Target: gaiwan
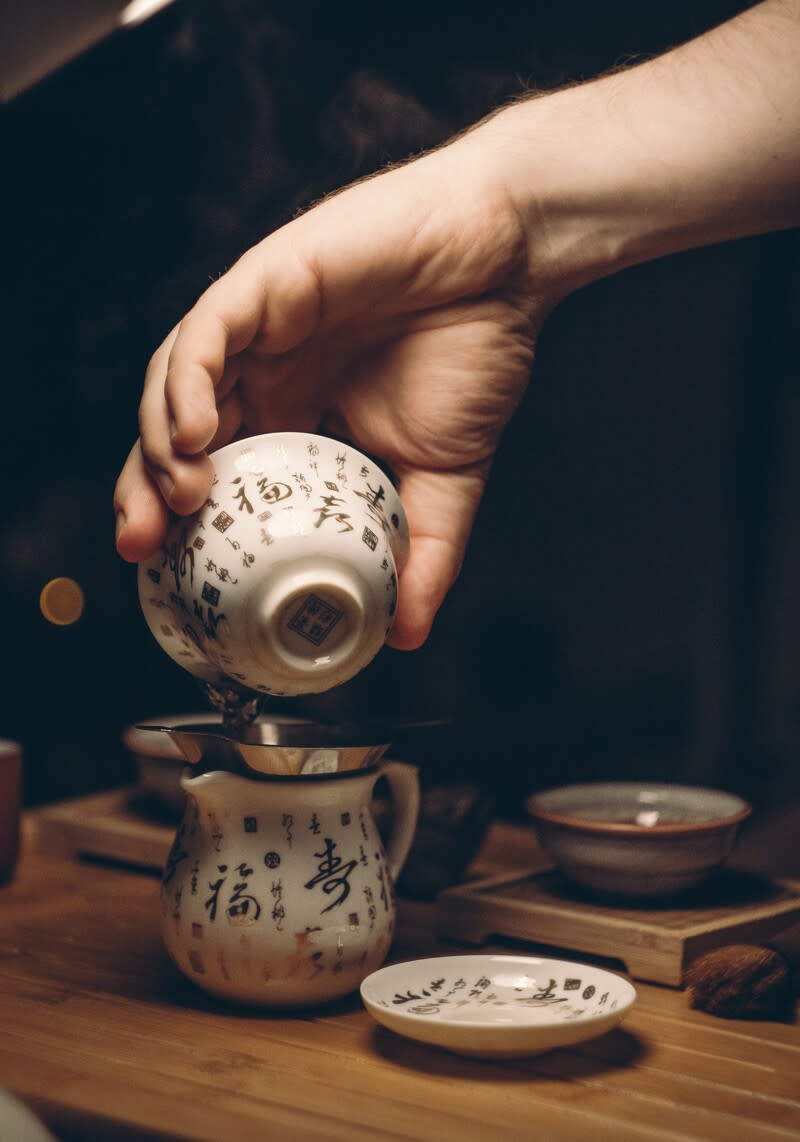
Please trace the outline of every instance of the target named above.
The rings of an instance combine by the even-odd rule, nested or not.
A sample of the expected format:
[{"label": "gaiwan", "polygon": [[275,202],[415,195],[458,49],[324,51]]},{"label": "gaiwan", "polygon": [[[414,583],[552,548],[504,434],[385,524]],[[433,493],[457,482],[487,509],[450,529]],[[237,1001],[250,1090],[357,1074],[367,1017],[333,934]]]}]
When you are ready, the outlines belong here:
[{"label": "gaiwan", "polygon": [[211,455],[215,475],[210,497],[195,514],[173,520],[161,550],[138,566],[138,587],[141,606],[150,630],[166,653],[196,677],[217,686],[230,684],[265,694],[296,695],[326,691],[360,673],[384,644],[396,611],[398,578],[409,555],[408,525],[400,499],[390,480],[370,459],[347,444],[304,432],[259,435],[230,444]]}]

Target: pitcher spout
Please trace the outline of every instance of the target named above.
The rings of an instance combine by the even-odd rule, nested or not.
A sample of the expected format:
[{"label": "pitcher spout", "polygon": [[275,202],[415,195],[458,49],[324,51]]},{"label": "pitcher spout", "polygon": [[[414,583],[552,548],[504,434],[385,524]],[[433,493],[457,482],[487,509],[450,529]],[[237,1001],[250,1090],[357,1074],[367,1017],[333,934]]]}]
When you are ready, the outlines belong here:
[{"label": "pitcher spout", "polygon": [[217,814],[228,809],[238,800],[238,795],[245,795],[251,783],[237,775],[218,770],[207,772],[194,776],[187,769],[181,777],[181,786],[188,798],[192,799],[202,814],[213,813]]}]

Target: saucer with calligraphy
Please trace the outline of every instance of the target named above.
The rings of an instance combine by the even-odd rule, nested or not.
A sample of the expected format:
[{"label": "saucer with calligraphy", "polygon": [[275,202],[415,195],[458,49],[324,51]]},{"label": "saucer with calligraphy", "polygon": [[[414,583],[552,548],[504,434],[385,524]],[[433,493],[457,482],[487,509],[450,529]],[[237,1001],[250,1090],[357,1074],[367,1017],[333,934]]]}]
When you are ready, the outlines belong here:
[{"label": "saucer with calligraphy", "polygon": [[593,966],[557,959],[500,955],[476,954],[425,959],[390,965],[370,974],[360,986],[364,1005],[376,1021],[396,1033],[467,1056],[489,1058],[526,1057],[591,1039],[613,1028],[628,1012],[637,998],[635,988],[622,976]]}]

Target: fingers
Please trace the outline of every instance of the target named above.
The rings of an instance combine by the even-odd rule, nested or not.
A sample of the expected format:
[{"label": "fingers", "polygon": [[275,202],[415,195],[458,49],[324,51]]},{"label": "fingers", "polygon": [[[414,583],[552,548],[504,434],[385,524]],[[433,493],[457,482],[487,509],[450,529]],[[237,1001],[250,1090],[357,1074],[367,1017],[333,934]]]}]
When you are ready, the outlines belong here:
[{"label": "fingers", "polygon": [[[137,552],[151,544],[164,527],[164,504],[157,502],[156,487],[167,506],[181,515],[196,510],[207,496],[213,475],[206,451],[228,441],[242,424],[239,376],[246,363],[249,370],[246,399],[261,411],[254,419],[247,410],[248,428],[270,419],[272,408],[287,405],[274,388],[271,402],[266,394],[282,375],[271,362],[313,342],[315,330],[353,329],[422,305],[428,306],[478,291],[490,280],[485,241],[478,251],[472,230],[452,218],[452,179],[442,177],[439,160],[424,158],[413,172],[401,168],[332,198],[274,234],[248,252],[202,296],[154,356],[148,369],[140,410],[140,445],[120,479],[119,501],[125,520],[120,540],[122,551]],[[412,558],[395,639],[421,642],[463,555],[466,537],[445,520],[441,534],[422,525],[427,509],[420,505],[416,556]],[[300,385],[291,414],[317,424],[320,411]],[[497,247],[497,225],[493,222],[488,250]],[[251,377],[259,360],[265,364],[256,370],[259,397]],[[471,522],[474,506],[462,509]]]},{"label": "fingers", "polygon": [[213,451],[224,446],[233,440],[241,427],[243,414],[241,400],[238,393],[234,391],[220,403],[218,410],[218,424],[217,431],[209,446],[209,451]]},{"label": "fingers", "polygon": [[169,352],[163,391],[171,424],[171,444],[179,453],[192,455],[207,447],[217,431],[216,402],[233,386],[239,374],[235,356],[250,347],[275,355],[294,347],[312,331],[318,315],[319,291],[312,271],[298,257],[286,229],[271,236],[243,256],[235,266],[206,291],[182,322]]},{"label": "fingers", "polygon": [[[172,428],[168,409],[165,403],[163,373],[171,344],[177,339],[177,331],[173,331],[151,360],[145,379],[145,385],[139,411],[140,451],[150,480],[158,487],[166,504],[179,514],[187,514],[197,509],[207,497],[213,475],[210,462],[204,453],[185,456],[177,453],[172,444]],[[218,426],[218,414],[213,409],[213,430]]]},{"label": "fingers", "polygon": [[[181,515],[197,509],[207,495],[212,476],[204,450],[226,443],[241,426],[241,406],[236,402],[226,403],[239,378],[238,354],[255,343],[268,353],[279,352],[306,336],[317,318],[319,294],[313,274],[296,255],[290,242],[279,232],[245,255],[224,277],[212,285],[154,355],[147,370],[139,418],[141,449],[146,467],[170,507]],[[274,288],[267,290],[267,273]]]},{"label": "fingers", "polygon": [[[114,497],[114,508],[116,515],[116,543],[119,554],[128,561],[137,562],[149,556],[160,546],[167,529],[169,517],[164,495],[147,468],[139,440],[130,453],[117,482]],[[220,405],[217,435],[211,443],[212,447],[221,447],[234,437],[241,424],[241,407],[238,395],[234,392],[224,399]]]},{"label": "fingers", "polygon": [[183,320],[169,352],[163,376],[153,384],[153,418],[146,427],[156,429],[156,415],[168,425],[167,439],[169,450],[185,455],[196,455],[208,447],[218,430],[217,385],[226,392],[235,384],[238,374],[233,350],[229,353],[230,336],[228,326],[206,293]]},{"label": "fingers", "polygon": [[[195,509],[208,491],[209,472],[201,457],[211,443],[227,435],[219,426],[218,405],[236,382],[239,371],[234,359],[241,354],[273,359],[300,346],[319,328],[376,317],[378,306],[396,313],[405,309],[421,268],[452,245],[449,227],[431,223],[434,200],[441,206],[450,189],[424,160],[416,175],[400,169],[330,199],[273,234],[252,249],[206,291],[157,352],[148,368],[140,411],[140,440],[146,466],[169,506],[181,514]],[[430,277],[436,288],[424,300],[428,305],[456,288],[446,274],[436,272]],[[268,389],[268,367],[259,374]]]},{"label": "fingers", "polygon": [[419,648],[427,638],[439,608],[460,571],[467,543],[488,472],[488,464],[482,464],[457,472],[413,472],[401,480],[399,488],[409,522],[411,541],[409,560],[400,577],[397,612],[387,643],[396,649],[411,650]]},{"label": "fingers", "polygon": [[116,532],[116,544],[119,555],[131,562],[137,562],[151,555],[160,545],[165,535],[168,523],[168,512],[160,493],[147,471],[138,441],[131,451],[117,482],[114,497],[114,509],[117,517]]}]

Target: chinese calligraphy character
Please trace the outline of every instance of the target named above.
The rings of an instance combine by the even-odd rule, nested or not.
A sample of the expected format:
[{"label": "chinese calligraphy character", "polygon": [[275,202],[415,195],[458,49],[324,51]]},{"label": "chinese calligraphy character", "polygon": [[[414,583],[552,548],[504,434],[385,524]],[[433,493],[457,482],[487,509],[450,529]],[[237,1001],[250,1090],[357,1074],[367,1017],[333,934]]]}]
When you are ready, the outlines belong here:
[{"label": "chinese calligraphy character", "polygon": [[193,584],[195,560],[195,552],[193,548],[186,545],[187,535],[185,529],[181,534],[180,539],[169,545],[165,549],[162,567],[168,564],[174,578],[176,591],[180,591],[182,581],[188,574],[189,582]]},{"label": "chinese calligraphy character", "polygon": [[304,492],[306,500],[310,499],[311,494],[313,490],[311,486],[308,482],[304,474],[294,473],[293,477],[301,491]]},{"label": "chinese calligraphy character", "polygon": [[204,903],[204,907],[209,913],[209,919],[213,922],[216,918],[218,906],[218,899],[221,888],[225,882],[227,870],[227,865],[220,865],[216,867],[222,875],[213,883],[209,882],[208,888],[211,889],[212,894]]},{"label": "chinese calligraphy character", "polygon": [[322,496],[323,505],[314,509],[318,516],[317,522],[313,526],[318,529],[329,518],[343,525],[339,529],[339,533],[348,532],[354,530],[353,526],[350,522],[350,513],[336,510],[337,505],[341,505],[346,502],[336,495]]},{"label": "chinese calligraphy character", "polygon": [[283,901],[283,891],[282,880],[272,882],[270,891],[274,902],[271,915],[278,931],[282,931],[284,921],[286,914],[286,910]]},{"label": "chinese calligraphy character", "polygon": [[325,838],[323,851],[313,854],[319,859],[318,873],[305,883],[305,888],[310,890],[321,884],[325,895],[332,895],[338,891],[338,896],[322,911],[326,912],[339,905],[347,898],[350,892],[350,886],[348,878],[357,864],[356,860],[345,861],[336,853],[337,843],[331,838]]},{"label": "chinese calligraphy character", "polygon": [[249,867],[243,862],[237,866],[236,871],[241,880],[235,884],[229,900],[226,912],[229,922],[236,924],[251,923],[257,921],[261,913],[261,906],[256,897],[246,891],[249,887],[248,878],[253,875],[253,869]]},{"label": "chinese calligraphy character", "polygon": [[293,493],[291,487],[285,483],[280,482],[270,481],[267,477],[263,477],[257,481],[257,486],[260,498],[264,503],[273,504],[290,497]]},{"label": "chinese calligraphy character", "polygon": [[212,559],[208,558],[206,561],[206,571],[215,573],[222,582],[230,582],[233,584],[238,584],[238,578],[233,578],[228,570],[223,567],[218,567]]},{"label": "chinese calligraphy character", "polygon": [[240,485],[233,498],[239,501],[239,512],[245,510],[249,514],[253,514],[254,509],[246,493],[246,487],[241,477],[237,477],[231,482]]},{"label": "chinese calligraphy character", "polygon": [[203,608],[199,605],[195,599],[193,603],[194,615],[200,620],[207,638],[215,640],[218,638],[217,632],[217,628],[222,621],[227,622],[227,617],[224,613],[216,615],[210,605],[206,609],[206,615],[204,615]]},{"label": "chinese calligraphy character", "polygon": [[292,814],[283,812],[282,817],[282,825],[285,830],[285,836],[290,848],[292,847],[293,834],[292,831],[294,819]]}]

